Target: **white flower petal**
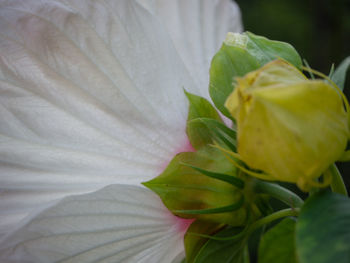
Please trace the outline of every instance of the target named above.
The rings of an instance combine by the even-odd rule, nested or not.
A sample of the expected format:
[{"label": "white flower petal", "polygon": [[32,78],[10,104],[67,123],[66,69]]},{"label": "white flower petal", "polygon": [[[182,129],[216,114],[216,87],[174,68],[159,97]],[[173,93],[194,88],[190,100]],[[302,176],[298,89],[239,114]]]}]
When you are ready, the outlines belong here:
[{"label": "white flower petal", "polygon": [[79,196],[67,197],[52,207],[45,210],[28,222],[5,240],[0,247],[0,262],[7,262],[36,263],[63,262],[130,262],[147,263],[170,262],[183,252],[183,236],[191,220],[178,219],[168,211],[157,196],[149,190],[137,186],[119,185],[112,185],[96,192]]},{"label": "white flower petal", "polygon": [[[189,1],[169,1],[167,6],[158,1],[151,11],[146,2],[133,0],[78,0],[74,1],[34,0],[2,0],[0,4],[0,202],[0,237],[31,211],[49,202],[71,194],[90,192],[112,183],[136,184],[155,177],[176,153],[186,148],[187,139],[184,131],[186,122],[187,104],[182,88],[207,97],[207,85],[198,84],[204,81],[198,71],[202,66],[195,48],[204,49],[206,59],[212,55],[213,38],[223,33],[213,34],[227,28],[237,14],[230,15],[225,11],[223,16],[218,12],[231,4],[226,0],[216,1],[215,6],[208,0],[194,18],[190,20],[192,8],[198,8],[198,0],[189,5]],[[217,20],[222,24],[215,24],[215,31],[208,21],[201,31],[211,32],[202,39],[192,34],[202,22],[198,22],[204,11],[209,20]],[[186,22],[187,31],[181,31],[179,23],[173,23],[178,15]],[[181,13],[169,12],[177,2]],[[182,43],[191,43],[188,50]],[[164,22],[169,14],[169,23]],[[216,39],[217,46],[222,39]],[[210,12],[212,6],[216,12]]]},{"label": "white flower petal", "polygon": [[221,45],[228,31],[229,32],[241,32],[242,30],[240,11],[236,3],[231,0],[193,0],[189,1],[157,0],[148,0],[150,1],[138,0],[146,6],[146,2],[149,10],[159,16],[164,24],[165,24],[177,50],[194,80],[199,87],[205,87],[205,91],[207,91],[210,63],[213,56],[217,51]]}]

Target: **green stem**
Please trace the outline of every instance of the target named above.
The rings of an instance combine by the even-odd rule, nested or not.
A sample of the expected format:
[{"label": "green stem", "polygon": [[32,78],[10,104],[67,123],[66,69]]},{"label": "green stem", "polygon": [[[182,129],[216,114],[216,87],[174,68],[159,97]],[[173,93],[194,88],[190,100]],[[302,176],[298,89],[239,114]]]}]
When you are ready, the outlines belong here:
[{"label": "green stem", "polygon": [[252,224],[248,226],[238,234],[234,236],[224,237],[220,237],[202,234],[197,233],[187,232],[187,234],[188,234],[205,238],[222,241],[233,240],[238,240],[243,238],[248,237],[256,230],[261,227],[274,221],[281,218],[291,216],[298,216],[300,212],[300,208],[287,208],[289,209],[284,209],[276,212],[260,219],[256,221]]},{"label": "green stem", "polygon": [[256,193],[260,193],[267,194],[287,204],[288,206],[293,207],[300,207],[303,205],[303,201],[298,195],[291,191],[277,184],[273,183],[271,183],[259,180],[256,180],[254,187],[254,189]]},{"label": "green stem", "polygon": [[328,169],[325,173],[330,173],[332,177],[331,188],[333,192],[345,195],[346,196],[348,196],[348,193],[342,177],[336,165],[333,163]]},{"label": "green stem", "polygon": [[281,218],[291,216],[295,216],[299,215],[300,211],[300,209],[298,208],[287,208],[289,209],[284,209],[276,212],[265,217],[255,222],[250,226],[248,230],[248,234],[250,234],[252,233],[259,228],[276,220]]}]

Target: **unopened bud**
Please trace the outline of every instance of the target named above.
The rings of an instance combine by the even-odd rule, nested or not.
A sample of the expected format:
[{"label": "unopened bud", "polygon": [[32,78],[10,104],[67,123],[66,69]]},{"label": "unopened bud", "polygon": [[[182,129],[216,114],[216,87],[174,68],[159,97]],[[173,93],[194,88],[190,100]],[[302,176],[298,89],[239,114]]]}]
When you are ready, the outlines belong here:
[{"label": "unopened bud", "polygon": [[237,122],[238,153],[243,161],[253,169],[261,170],[271,176],[271,180],[276,180],[295,183],[303,190],[307,191],[315,180],[334,162],[339,159],[345,150],[349,135],[347,113],[344,107],[344,102],[339,90],[335,87],[322,80],[309,80],[296,68],[283,60],[275,60],[237,80],[236,88],[226,101],[225,105]]}]

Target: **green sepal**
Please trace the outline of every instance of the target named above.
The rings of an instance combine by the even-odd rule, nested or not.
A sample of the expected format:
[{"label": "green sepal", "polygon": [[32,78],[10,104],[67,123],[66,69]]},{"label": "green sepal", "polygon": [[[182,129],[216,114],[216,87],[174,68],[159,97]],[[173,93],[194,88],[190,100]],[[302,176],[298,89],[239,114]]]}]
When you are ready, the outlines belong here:
[{"label": "green sepal", "polygon": [[184,243],[186,255],[186,263],[193,263],[194,259],[200,250],[201,248],[209,239],[201,236],[199,235],[204,235],[211,236],[215,234],[224,227],[224,226],[225,225],[208,222],[197,220],[191,224],[186,233],[184,237]]},{"label": "green sepal", "polygon": [[[236,239],[226,240],[219,240],[209,239],[205,244],[199,251],[194,260],[193,263],[218,263],[216,262],[225,263],[249,263],[249,258],[246,247],[248,236],[241,235],[241,237]],[[225,237],[238,235],[242,230],[242,228],[229,227],[229,228],[223,230],[218,233],[213,237]]]},{"label": "green sepal", "polygon": [[210,132],[206,126],[202,123],[190,123],[190,121],[195,119],[204,117],[212,119],[222,123],[221,117],[216,110],[211,104],[208,100],[199,96],[189,93],[186,90],[185,93],[189,102],[189,108],[187,121],[188,121],[186,129],[187,134],[191,144],[195,149],[199,149],[204,146],[212,143]]},{"label": "green sepal", "polygon": [[267,231],[262,237],[260,241],[258,253],[258,263],[269,263],[273,262],[284,263],[298,263],[295,246],[295,230],[296,220],[293,218],[286,218],[276,225]]},{"label": "green sepal", "polygon": [[232,117],[224,105],[227,98],[230,95],[234,88],[233,82],[235,77],[241,77],[248,73],[257,69],[269,62],[278,58],[281,58],[300,68],[302,64],[302,60],[297,52],[290,44],[283,42],[270,40],[264,37],[258,36],[248,32],[241,34],[237,34],[229,33],[221,48],[216,54],[211,62],[209,92],[212,99],[216,107],[226,116],[232,119]]},{"label": "green sepal", "polygon": [[330,76],[330,78],[342,91],[344,88],[345,81],[346,77],[346,74],[350,66],[350,57],[348,57],[341,62],[341,63]]},{"label": "green sepal", "polygon": [[321,191],[308,198],[301,210],[296,227],[296,245],[298,258],[300,263],[346,263],[350,262],[350,199],[342,195],[326,191]]},{"label": "green sepal", "polygon": [[210,142],[211,144],[216,143],[220,145],[221,146],[225,146],[232,151],[236,152],[236,131],[228,127],[223,123],[213,119],[207,118],[197,118],[190,121],[189,121],[187,125],[190,126],[194,125],[195,126],[200,124],[205,126],[208,129],[210,138]]},{"label": "green sepal", "polygon": [[162,174],[148,182],[143,184],[159,195],[166,207],[176,215],[185,218],[195,218],[213,222],[237,226],[244,225],[246,218],[246,208],[244,207],[234,211],[224,213],[208,214],[189,214],[178,210],[198,210],[219,208],[237,203],[242,198],[242,191],[230,184],[207,176],[187,165],[183,165],[183,163],[206,170],[233,176],[237,176],[237,170],[220,150],[213,147],[205,147],[196,152],[187,152],[176,155]]}]

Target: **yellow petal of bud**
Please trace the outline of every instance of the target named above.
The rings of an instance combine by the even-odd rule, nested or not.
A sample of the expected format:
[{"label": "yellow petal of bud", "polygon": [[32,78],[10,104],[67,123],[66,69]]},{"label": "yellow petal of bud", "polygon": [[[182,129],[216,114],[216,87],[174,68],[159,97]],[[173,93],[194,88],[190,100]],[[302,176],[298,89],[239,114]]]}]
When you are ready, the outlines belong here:
[{"label": "yellow petal of bud", "polygon": [[295,183],[302,189],[307,191],[314,179],[319,177],[332,163],[340,158],[344,151],[349,137],[348,120],[341,94],[336,88],[321,80],[308,80],[297,68],[282,60],[275,60],[256,71],[249,73],[242,78],[237,78],[236,88],[226,101],[225,105],[237,122],[237,128],[238,152],[242,160],[252,168],[260,170],[271,175],[271,180],[276,180]]}]

